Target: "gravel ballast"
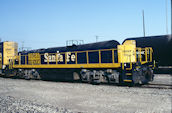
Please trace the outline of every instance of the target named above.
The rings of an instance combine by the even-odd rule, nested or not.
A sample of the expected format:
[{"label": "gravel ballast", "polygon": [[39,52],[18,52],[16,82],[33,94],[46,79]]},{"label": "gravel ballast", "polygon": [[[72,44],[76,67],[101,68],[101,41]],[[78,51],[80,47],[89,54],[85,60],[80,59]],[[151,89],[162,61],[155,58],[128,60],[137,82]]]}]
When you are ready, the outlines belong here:
[{"label": "gravel ballast", "polygon": [[[0,113],[17,113],[15,112],[24,113],[26,112],[29,113],[73,113],[84,112],[82,113],[88,112],[88,113],[92,112],[97,113],[117,113],[115,112],[122,113],[171,113],[172,109],[172,90],[170,89],[147,88],[131,87],[124,86],[106,85],[94,85],[83,83],[54,82],[47,81],[29,80],[16,79],[4,78],[0,78]],[[172,84],[172,75],[160,75],[155,75],[155,79],[153,83],[169,84]]]}]

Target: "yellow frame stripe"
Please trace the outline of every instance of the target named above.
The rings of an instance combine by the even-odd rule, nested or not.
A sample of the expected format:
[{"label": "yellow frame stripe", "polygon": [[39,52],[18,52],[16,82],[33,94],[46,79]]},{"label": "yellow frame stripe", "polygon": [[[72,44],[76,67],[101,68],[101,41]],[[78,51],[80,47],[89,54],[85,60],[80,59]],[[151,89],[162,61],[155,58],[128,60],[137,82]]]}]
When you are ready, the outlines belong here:
[{"label": "yellow frame stripe", "polygon": [[99,64],[52,64],[46,65],[48,64],[34,65],[13,65],[13,68],[119,68],[121,66],[120,63],[103,63]]}]

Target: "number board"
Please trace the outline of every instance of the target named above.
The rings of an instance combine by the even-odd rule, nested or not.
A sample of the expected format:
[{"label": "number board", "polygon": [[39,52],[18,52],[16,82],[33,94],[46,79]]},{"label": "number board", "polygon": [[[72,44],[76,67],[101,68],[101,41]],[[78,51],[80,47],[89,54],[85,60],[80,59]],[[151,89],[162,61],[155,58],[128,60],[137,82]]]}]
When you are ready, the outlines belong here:
[{"label": "number board", "polygon": [[29,53],[28,56],[28,64],[32,65],[35,64],[33,65],[37,64],[40,64],[40,54],[38,53]]}]

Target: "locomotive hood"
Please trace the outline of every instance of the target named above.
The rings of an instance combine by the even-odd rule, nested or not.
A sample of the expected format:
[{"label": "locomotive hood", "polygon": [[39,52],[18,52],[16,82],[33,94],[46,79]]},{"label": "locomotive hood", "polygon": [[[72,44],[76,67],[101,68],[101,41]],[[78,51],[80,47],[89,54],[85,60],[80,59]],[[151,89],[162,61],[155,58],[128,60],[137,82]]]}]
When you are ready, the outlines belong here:
[{"label": "locomotive hood", "polygon": [[56,53],[57,51],[61,52],[74,51],[80,51],[91,50],[106,49],[117,48],[117,45],[121,45],[120,44],[118,41],[114,40],[108,40],[110,41],[105,41],[93,43],[78,45],[68,46],[60,47],[56,47],[44,49],[41,49],[33,50],[25,52],[21,52],[21,54],[34,53]]}]

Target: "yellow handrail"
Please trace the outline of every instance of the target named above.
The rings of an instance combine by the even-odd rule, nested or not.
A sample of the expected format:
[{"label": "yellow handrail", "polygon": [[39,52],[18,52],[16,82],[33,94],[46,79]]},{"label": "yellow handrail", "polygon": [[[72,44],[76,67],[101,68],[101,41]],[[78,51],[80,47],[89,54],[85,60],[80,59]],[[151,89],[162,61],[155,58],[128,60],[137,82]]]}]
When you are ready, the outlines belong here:
[{"label": "yellow handrail", "polygon": [[[102,57],[101,59],[102,52],[107,51],[111,51],[112,57],[112,61],[109,63],[118,63],[116,62],[115,61],[115,55],[113,54],[117,54],[113,52],[118,49],[113,48],[111,49],[106,49],[96,50],[80,51],[74,51],[70,52],[72,55],[72,52],[75,56],[75,63],[73,64],[78,64],[78,58],[77,60],[78,53],[85,53],[86,55],[86,63],[89,64],[90,64],[89,61],[89,52],[98,52],[99,56],[99,61],[96,63],[100,64],[104,64],[102,62]],[[140,62],[149,62],[148,59],[147,53],[148,54],[147,50],[150,50],[150,63],[152,60],[152,50],[153,52],[152,48],[148,47],[149,48],[136,48],[137,52],[136,54],[135,52],[136,59],[136,63],[139,59]],[[34,59],[29,59],[28,55],[24,55],[19,54],[18,59],[19,57],[18,62],[19,62],[18,65],[19,65],[23,65],[21,63],[21,61],[23,58],[21,59],[22,56],[24,56],[25,60],[25,63],[23,64],[28,65],[41,65],[41,56],[45,54],[42,54],[38,53],[40,54],[36,54],[40,56],[38,56]],[[55,64],[60,64],[58,63],[59,61],[57,54],[58,53],[48,53],[48,55],[55,55]],[[67,60],[67,52],[60,52],[59,54],[63,55],[65,58],[65,64],[68,64],[66,58]],[[143,50],[145,53],[145,61],[142,60],[142,54]],[[45,64],[49,65],[51,61],[50,60],[48,56],[47,61],[47,63]],[[14,65],[16,65],[18,64],[15,64],[15,60],[13,64]],[[132,64],[131,62],[130,66],[131,68],[131,64]],[[33,57],[35,56],[30,56]]]}]

